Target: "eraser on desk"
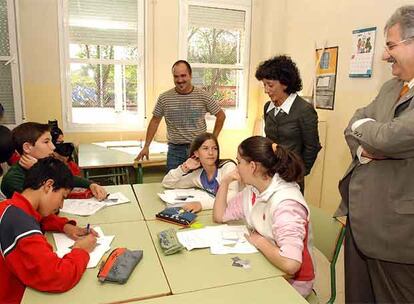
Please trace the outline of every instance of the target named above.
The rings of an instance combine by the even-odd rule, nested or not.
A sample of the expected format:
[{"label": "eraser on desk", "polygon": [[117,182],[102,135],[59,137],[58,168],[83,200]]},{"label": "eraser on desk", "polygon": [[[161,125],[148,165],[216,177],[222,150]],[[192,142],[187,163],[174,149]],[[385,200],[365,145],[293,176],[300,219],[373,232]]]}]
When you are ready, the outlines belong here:
[{"label": "eraser on desk", "polygon": [[193,222],[190,226],[190,228],[194,228],[196,229],[203,228],[204,226],[203,224],[198,221]]}]

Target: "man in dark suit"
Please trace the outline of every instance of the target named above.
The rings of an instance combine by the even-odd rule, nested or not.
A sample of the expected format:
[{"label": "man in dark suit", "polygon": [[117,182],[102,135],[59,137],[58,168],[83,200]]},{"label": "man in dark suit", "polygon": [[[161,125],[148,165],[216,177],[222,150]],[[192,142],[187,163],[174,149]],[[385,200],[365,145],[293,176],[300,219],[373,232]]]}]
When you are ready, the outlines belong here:
[{"label": "man in dark suit", "polygon": [[[321,147],[319,140],[318,129],[318,118],[317,113],[313,107],[296,93],[302,89],[302,83],[299,71],[295,63],[287,56],[282,55],[272,58],[261,63],[257,69],[255,75],[258,80],[263,82],[264,88],[271,100],[266,103],[264,107],[265,133],[268,138],[296,153],[303,161],[305,169],[305,175],[309,174]],[[304,188],[303,181],[300,186],[303,194]]]},{"label": "man in dark suit", "polygon": [[342,200],[336,215],[348,215],[345,245],[345,303],[414,303],[414,127],[414,51],[414,6],[405,6],[398,9],[388,21],[385,27],[386,44],[382,59],[392,65],[392,73],[395,77],[385,83],[372,103],[356,111],[345,131],[345,138],[352,154],[353,160],[344,177],[339,184]]}]

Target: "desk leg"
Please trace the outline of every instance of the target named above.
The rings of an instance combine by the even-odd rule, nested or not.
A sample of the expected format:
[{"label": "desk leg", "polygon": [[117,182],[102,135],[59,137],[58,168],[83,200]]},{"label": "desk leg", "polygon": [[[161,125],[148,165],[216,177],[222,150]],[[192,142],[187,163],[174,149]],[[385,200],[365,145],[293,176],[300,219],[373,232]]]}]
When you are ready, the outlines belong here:
[{"label": "desk leg", "polygon": [[84,169],[84,173],[85,179],[89,179],[89,170],[88,169]]},{"label": "desk leg", "polygon": [[137,182],[138,184],[142,184],[143,182],[143,169],[141,164],[138,164],[136,170],[136,174]]}]

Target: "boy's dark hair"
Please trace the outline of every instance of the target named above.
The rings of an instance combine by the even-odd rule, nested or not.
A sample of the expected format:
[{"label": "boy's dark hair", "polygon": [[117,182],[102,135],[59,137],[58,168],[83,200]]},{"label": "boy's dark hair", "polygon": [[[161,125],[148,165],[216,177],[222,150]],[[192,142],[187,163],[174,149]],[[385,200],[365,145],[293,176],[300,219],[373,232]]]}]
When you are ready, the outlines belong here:
[{"label": "boy's dark hair", "polygon": [[28,171],[25,178],[23,189],[27,189],[29,188],[35,190],[39,189],[46,181],[50,179],[54,181],[53,186],[53,190],[56,191],[63,188],[66,189],[72,189],[74,185],[73,176],[68,167],[64,163],[59,160],[52,157],[46,157],[38,160],[36,164],[31,167]]},{"label": "boy's dark hair", "polygon": [[287,182],[300,182],[303,180],[304,172],[304,166],[302,160],[293,152],[277,144],[275,151],[273,149],[273,142],[268,138],[260,136],[253,136],[246,139],[239,145],[238,150],[239,153],[242,158],[247,161],[252,161],[260,163],[264,167],[266,176],[273,177],[277,172],[282,179],[283,179]]},{"label": "boy's dark hair", "polygon": [[12,140],[12,132],[6,127],[2,125],[0,125],[0,163],[8,161],[12,155],[14,151],[14,148]]},{"label": "boy's dark hair", "polygon": [[173,64],[171,70],[172,68],[172,73],[174,69],[178,64],[182,64],[186,65],[188,71],[190,76],[192,75],[192,70],[191,66],[187,61],[183,60],[179,60],[177,61]]},{"label": "boy's dark hair", "polygon": [[54,152],[58,153],[60,155],[65,157],[69,157],[69,160],[72,160],[72,155],[74,150],[74,146],[73,143],[67,143],[63,142],[65,143],[56,143]]},{"label": "boy's dark hair", "polygon": [[19,154],[23,155],[23,144],[26,142],[31,143],[29,144],[34,145],[39,138],[46,132],[49,132],[50,130],[48,125],[34,122],[28,122],[20,125],[13,129],[12,132],[13,143],[15,148]]},{"label": "boy's dark hair", "polygon": [[2,118],[4,114],[5,110],[2,104],[0,102],[0,118]]},{"label": "boy's dark hair", "polygon": [[50,130],[52,141],[52,142],[55,146],[57,144],[57,140],[60,135],[64,135],[63,134],[62,130],[58,127],[51,127]]},{"label": "boy's dark hair", "polygon": [[302,89],[302,82],[299,71],[296,65],[289,56],[282,55],[280,56],[274,57],[261,63],[258,67],[255,74],[256,79],[260,81],[264,79],[279,81],[283,85],[288,86],[285,90],[286,94],[296,93]]},{"label": "boy's dark hair", "polygon": [[[14,151],[14,147],[13,145],[11,131],[6,127],[2,125],[0,125],[0,164],[9,160],[12,155]],[[0,176],[2,175],[3,171],[1,167],[0,168]]]}]

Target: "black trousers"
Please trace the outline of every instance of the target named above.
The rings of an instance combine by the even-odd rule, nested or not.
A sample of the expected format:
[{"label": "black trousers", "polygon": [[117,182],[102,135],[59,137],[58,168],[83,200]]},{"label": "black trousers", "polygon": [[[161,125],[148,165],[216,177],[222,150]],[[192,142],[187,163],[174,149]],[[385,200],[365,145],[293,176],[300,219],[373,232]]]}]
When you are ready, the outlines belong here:
[{"label": "black trousers", "polygon": [[345,303],[414,303],[414,264],[404,264],[384,261],[370,258],[361,253],[357,246],[353,237],[352,231],[348,216],[345,239]]}]

